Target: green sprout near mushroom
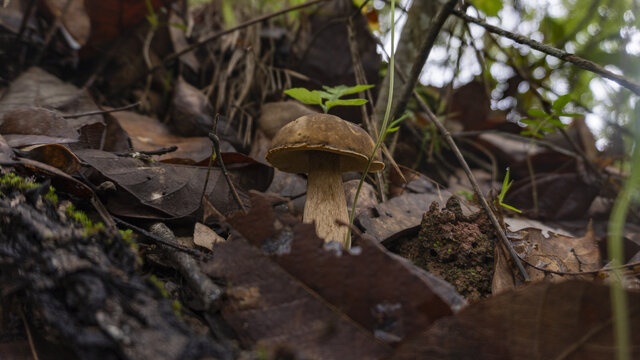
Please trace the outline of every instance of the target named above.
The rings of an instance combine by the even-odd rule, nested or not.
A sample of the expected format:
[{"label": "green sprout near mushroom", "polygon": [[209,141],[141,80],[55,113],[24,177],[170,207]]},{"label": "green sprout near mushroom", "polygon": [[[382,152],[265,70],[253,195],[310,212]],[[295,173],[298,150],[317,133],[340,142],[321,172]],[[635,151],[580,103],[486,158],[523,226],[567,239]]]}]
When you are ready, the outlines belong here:
[{"label": "green sprout near mushroom", "polygon": [[323,110],[325,114],[334,106],[359,106],[367,103],[367,100],[359,98],[353,99],[340,99],[344,96],[358,93],[374,87],[374,85],[359,85],[353,86],[339,85],[335,87],[322,86],[324,90],[309,90],[305,88],[292,88],[285,91],[286,94],[305,104],[312,105],[319,105]]}]

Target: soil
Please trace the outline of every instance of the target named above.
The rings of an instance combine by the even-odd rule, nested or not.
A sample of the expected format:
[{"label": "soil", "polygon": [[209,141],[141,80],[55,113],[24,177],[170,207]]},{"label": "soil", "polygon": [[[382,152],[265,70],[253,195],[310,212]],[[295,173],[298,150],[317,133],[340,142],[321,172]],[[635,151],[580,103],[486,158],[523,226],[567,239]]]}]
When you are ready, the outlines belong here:
[{"label": "soil", "polygon": [[453,285],[459,293],[471,302],[482,299],[490,295],[494,263],[494,237],[489,221],[482,211],[470,216],[464,216],[458,200],[452,197],[448,200],[445,208],[440,211],[438,202],[432,202],[429,210],[423,216],[419,233],[417,237],[396,243],[390,250],[408,259],[429,272],[444,279]]}]

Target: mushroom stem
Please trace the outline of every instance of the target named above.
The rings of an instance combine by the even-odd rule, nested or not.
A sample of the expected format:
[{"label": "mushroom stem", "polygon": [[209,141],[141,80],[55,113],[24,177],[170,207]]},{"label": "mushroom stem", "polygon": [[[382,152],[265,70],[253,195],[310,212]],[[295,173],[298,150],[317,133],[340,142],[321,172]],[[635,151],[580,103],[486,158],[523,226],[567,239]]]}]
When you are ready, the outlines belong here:
[{"label": "mushroom stem", "polygon": [[309,223],[315,222],[316,230],[317,234],[327,242],[333,240],[340,242],[344,245],[347,233],[347,227],[336,224],[336,220],[340,220],[345,223],[349,222],[348,214],[342,180],[340,166],[340,157],[336,154],[318,151],[312,151],[308,154],[310,167],[308,174],[308,178],[306,199],[302,222]]}]

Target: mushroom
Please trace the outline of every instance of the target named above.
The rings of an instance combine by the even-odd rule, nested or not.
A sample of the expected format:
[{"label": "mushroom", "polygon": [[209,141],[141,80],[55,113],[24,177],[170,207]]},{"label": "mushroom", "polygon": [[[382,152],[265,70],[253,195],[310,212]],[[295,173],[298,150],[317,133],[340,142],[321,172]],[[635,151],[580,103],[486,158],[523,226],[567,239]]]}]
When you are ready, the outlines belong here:
[{"label": "mushroom", "polygon": [[[344,244],[346,239],[347,227],[336,224],[336,219],[348,224],[349,219],[341,176],[342,172],[357,171],[364,171],[375,145],[371,137],[361,128],[336,116],[325,114],[313,114],[300,117],[281,128],[272,140],[271,146],[266,155],[266,160],[273,166],[284,172],[308,174],[306,200],[302,222],[309,223],[315,222],[317,234],[327,242],[334,240]],[[371,164],[369,172],[381,171],[385,167],[378,151]]]}]

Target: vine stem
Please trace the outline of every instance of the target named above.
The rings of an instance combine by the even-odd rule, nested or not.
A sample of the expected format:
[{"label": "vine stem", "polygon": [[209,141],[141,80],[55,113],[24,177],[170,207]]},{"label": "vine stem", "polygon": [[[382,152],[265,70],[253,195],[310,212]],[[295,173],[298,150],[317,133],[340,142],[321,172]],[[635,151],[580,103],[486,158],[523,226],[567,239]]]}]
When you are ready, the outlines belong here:
[{"label": "vine stem", "polygon": [[395,0],[391,0],[391,44],[389,66],[389,91],[385,113],[378,137],[373,150],[368,159],[367,165],[362,173],[361,178],[356,191],[349,217],[349,225],[345,241],[345,249],[349,249],[351,246],[351,227],[353,224],[355,216],[357,201],[362,187],[376,153],[383,141],[387,133],[387,129],[392,106],[395,69],[394,57],[395,29]]}]

